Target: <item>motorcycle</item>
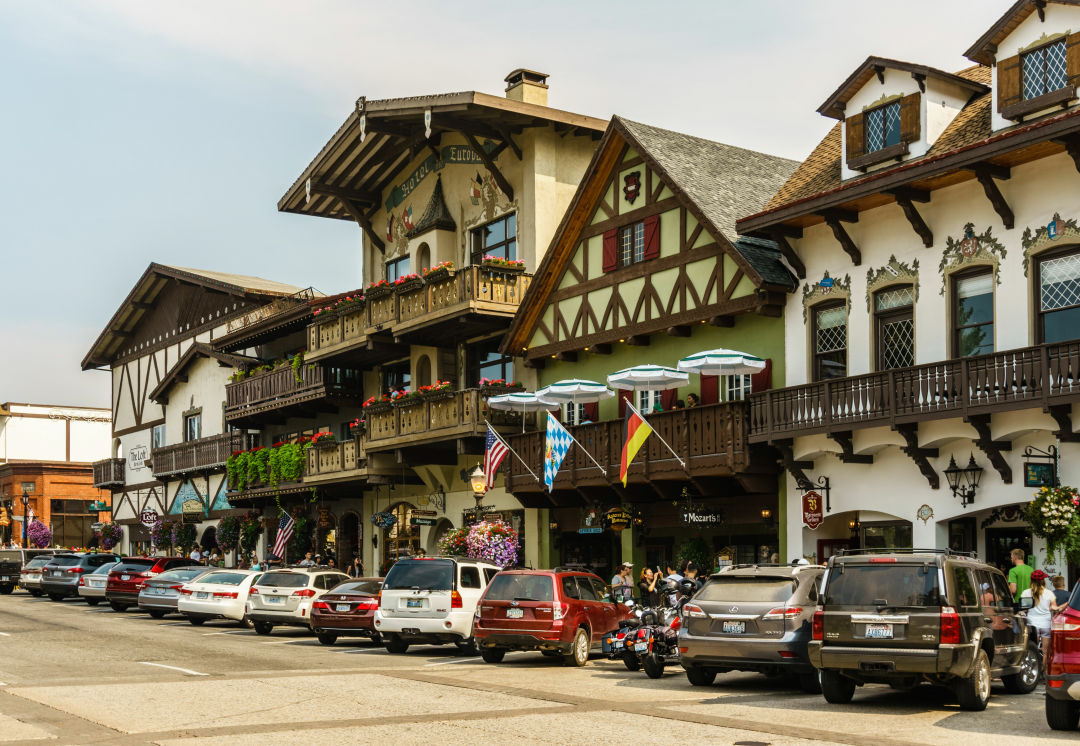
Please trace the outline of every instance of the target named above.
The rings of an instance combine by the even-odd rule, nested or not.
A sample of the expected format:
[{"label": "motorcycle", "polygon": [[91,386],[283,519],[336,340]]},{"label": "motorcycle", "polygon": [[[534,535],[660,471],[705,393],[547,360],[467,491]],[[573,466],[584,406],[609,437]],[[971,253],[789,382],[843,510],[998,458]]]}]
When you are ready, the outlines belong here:
[{"label": "motorcycle", "polygon": [[641,617],[644,610],[631,597],[622,603],[632,612],[632,616],[621,621],[616,629],[606,634],[602,641],[602,651],[609,660],[622,660],[627,669],[634,672],[640,670],[641,664],[637,655],[626,644],[634,637],[641,624]]},{"label": "motorcycle", "polygon": [[670,580],[665,583],[663,594],[664,607],[657,609],[641,609],[640,626],[625,643],[627,649],[637,656],[639,662],[649,677],[654,679],[662,677],[666,665],[679,662],[680,658],[678,643],[678,631],[681,626],[681,611],[686,602],[690,600],[697,589],[697,585],[691,580],[676,581]]}]

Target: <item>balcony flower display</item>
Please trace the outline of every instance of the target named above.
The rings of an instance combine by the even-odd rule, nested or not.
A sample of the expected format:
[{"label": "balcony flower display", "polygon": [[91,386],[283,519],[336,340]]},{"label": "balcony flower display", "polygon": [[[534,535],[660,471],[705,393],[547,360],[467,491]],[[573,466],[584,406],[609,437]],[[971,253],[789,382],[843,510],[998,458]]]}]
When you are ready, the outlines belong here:
[{"label": "balcony flower display", "polygon": [[1034,499],[1024,508],[1024,517],[1030,524],[1034,534],[1046,540],[1048,559],[1062,551],[1071,562],[1080,562],[1080,493],[1076,488],[1067,486],[1051,487],[1043,486],[1034,495]]},{"label": "balcony flower display", "polygon": [[364,292],[365,297],[369,300],[374,300],[388,295],[393,292],[394,286],[388,281],[384,279],[370,283],[366,288]]},{"label": "balcony flower display", "polygon": [[480,521],[470,527],[466,539],[466,556],[478,559],[485,559],[504,568],[517,564],[520,545],[517,532],[506,523],[500,520]]},{"label": "balcony flower display", "polygon": [[105,523],[97,533],[100,539],[100,546],[107,551],[110,550],[119,544],[123,537],[123,528],[119,524],[111,523]]},{"label": "balcony flower display", "polygon": [[361,418],[356,418],[351,422],[349,424],[349,429],[351,434],[355,437],[362,436],[366,429],[366,420]]},{"label": "balcony flower display", "polygon": [[353,310],[359,310],[363,308],[365,303],[365,297],[362,291],[357,290],[336,300],[335,302],[314,310],[312,314],[316,317],[323,316],[339,312],[347,312]]},{"label": "balcony flower display", "polygon": [[226,467],[231,491],[240,492],[258,486],[267,486],[275,488],[281,483],[299,482],[302,478],[307,459],[306,452],[316,446],[322,447],[336,442],[332,432],[324,432],[309,436],[303,436],[291,442],[278,442],[267,448],[259,446],[245,451],[235,451],[227,458]]},{"label": "balcony flower display", "polygon": [[416,273],[408,273],[397,278],[393,283],[394,290],[399,293],[411,291],[422,286],[423,282],[422,278]]},{"label": "balcony flower display", "polygon": [[377,396],[373,395],[363,402],[362,409],[374,408],[371,410],[375,412],[388,409],[393,400],[391,394],[385,393]]},{"label": "balcony flower display", "polygon": [[30,544],[37,548],[44,548],[49,546],[52,540],[52,534],[49,528],[45,524],[36,519],[31,522],[27,528],[27,537]]},{"label": "balcony flower display", "polygon": [[438,399],[445,398],[453,392],[450,381],[441,381],[437,380],[434,384],[420,386],[417,390],[421,397],[428,399]]},{"label": "balcony flower display", "polygon": [[501,378],[495,379],[481,378],[478,383],[482,396],[491,396],[524,390],[524,385],[515,380],[508,381]]},{"label": "balcony flower display", "polygon": [[426,282],[438,282],[450,276],[454,268],[453,261],[447,260],[436,265],[422,269],[421,274]]},{"label": "balcony flower display", "polygon": [[515,273],[525,272],[525,263],[523,260],[509,259],[492,255],[484,255],[482,259],[481,266],[487,269],[492,269],[506,272]]}]

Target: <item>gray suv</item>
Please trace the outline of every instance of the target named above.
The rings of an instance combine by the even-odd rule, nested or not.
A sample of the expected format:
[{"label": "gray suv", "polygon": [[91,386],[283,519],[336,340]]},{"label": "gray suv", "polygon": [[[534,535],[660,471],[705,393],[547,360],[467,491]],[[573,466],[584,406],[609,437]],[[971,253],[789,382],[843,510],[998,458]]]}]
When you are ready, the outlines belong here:
[{"label": "gray suv", "polygon": [[856,687],[868,683],[885,683],[904,690],[925,682],[952,688],[964,710],[984,710],[989,699],[991,678],[1000,678],[1009,692],[1026,694],[1036,689],[1040,659],[1036,640],[1029,640],[1028,630],[1001,571],[970,556],[945,550],[886,550],[843,552],[829,560],[817,611],[812,621],[813,637],[809,647],[810,659],[821,672],[821,687],[826,700],[831,703],[849,703]]},{"label": "gray suv", "polygon": [[41,591],[54,601],[62,601],[68,597],[77,596],[83,575],[92,573],[103,565],[114,563],[120,558],[112,554],[97,553],[91,554],[74,553],[70,554],[57,554],[45,564],[42,570],[40,585]]},{"label": "gray suv", "polygon": [[797,676],[801,687],[809,693],[819,693],[818,677],[808,657],[807,647],[811,634],[811,623],[825,566],[817,565],[776,566],[772,565],[742,565],[712,575],[698,593],[683,607],[679,643],[682,652],[680,660],[692,685],[707,686],[713,682],[717,674],[733,670],[750,671],[773,675],[790,674]]}]

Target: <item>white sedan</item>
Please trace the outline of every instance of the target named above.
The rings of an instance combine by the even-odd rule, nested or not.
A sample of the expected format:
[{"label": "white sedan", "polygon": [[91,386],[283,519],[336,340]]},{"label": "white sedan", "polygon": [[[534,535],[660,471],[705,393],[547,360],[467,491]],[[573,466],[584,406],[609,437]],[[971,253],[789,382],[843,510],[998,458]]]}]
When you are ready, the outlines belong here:
[{"label": "white sedan", "polygon": [[178,611],[186,616],[192,625],[202,625],[206,620],[223,618],[237,621],[246,627],[245,607],[251,585],[263,574],[256,571],[236,569],[222,569],[199,577],[197,581],[188,583],[183,586],[177,607]]}]

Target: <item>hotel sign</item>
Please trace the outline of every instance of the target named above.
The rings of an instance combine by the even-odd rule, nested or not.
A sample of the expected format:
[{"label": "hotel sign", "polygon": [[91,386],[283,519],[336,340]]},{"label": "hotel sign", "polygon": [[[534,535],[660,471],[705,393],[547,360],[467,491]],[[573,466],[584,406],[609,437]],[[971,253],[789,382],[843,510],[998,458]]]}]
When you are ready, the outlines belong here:
[{"label": "hotel sign", "polygon": [[804,525],[813,530],[819,527],[823,520],[823,500],[820,494],[812,490],[803,494],[802,499],[802,509]]},{"label": "hotel sign", "polygon": [[[439,156],[430,155],[422,162],[399,184],[392,189],[386,201],[385,208],[388,212],[402,203],[422,182],[429,174],[439,171],[446,165],[465,164],[478,164],[483,162],[475,151],[467,145],[446,145],[439,150]],[[482,146],[486,152],[490,153],[496,148],[496,143],[486,139]]]}]

